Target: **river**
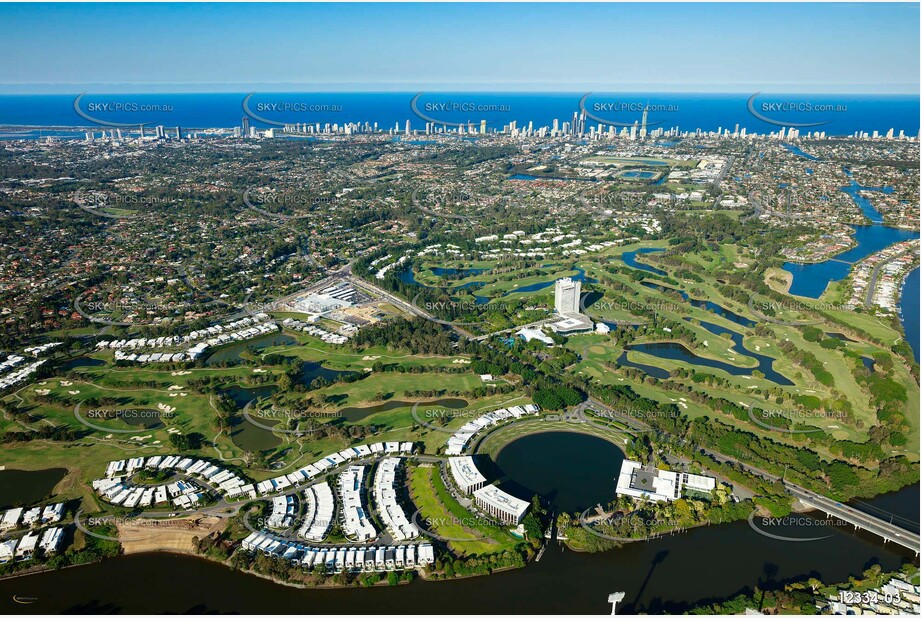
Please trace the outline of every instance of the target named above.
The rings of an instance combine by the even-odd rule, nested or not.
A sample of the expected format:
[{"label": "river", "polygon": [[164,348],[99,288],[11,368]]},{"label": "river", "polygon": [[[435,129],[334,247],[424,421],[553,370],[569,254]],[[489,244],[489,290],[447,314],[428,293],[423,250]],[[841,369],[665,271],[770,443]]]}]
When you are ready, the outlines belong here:
[{"label": "river", "polygon": [[[83,567],[0,581],[0,608],[8,613],[71,613],[446,614],[609,614],[607,599],[609,592],[625,591],[625,601],[617,608],[623,613],[685,612],[692,604],[730,597],[757,586],[770,587],[813,576],[828,582],[843,581],[876,563],[889,571],[914,558],[913,553],[847,526],[822,527],[822,541],[784,542],[760,535],[743,521],[698,528],[679,534],[595,554],[575,553],[553,542],[540,560],[522,569],[462,580],[435,582],[418,581],[398,587],[304,590],[286,587],[194,557],[165,554],[130,555]],[[539,491],[553,507],[580,508],[612,496],[613,473],[623,455],[602,439],[556,432],[524,438],[510,444],[497,456],[503,488]],[[918,485],[862,503],[861,507],[917,521]],[[12,596],[35,598],[31,605],[18,605]]]}]

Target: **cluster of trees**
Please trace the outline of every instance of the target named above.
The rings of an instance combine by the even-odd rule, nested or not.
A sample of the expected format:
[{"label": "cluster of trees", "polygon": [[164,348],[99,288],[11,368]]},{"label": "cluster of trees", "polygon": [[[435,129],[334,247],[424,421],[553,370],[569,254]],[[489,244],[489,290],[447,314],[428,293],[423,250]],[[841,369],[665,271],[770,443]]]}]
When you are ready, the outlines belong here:
[{"label": "cluster of trees", "polygon": [[0,443],[5,443],[28,442],[35,440],[49,440],[59,442],[72,442],[80,439],[80,433],[75,429],[65,426],[53,426],[43,425],[37,429],[30,431],[9,431],[0,436]]},{"label": "cluster of trees", "polygon": [[170,434],[169,439],[170,445],[175,449],[182,451],[197,450],[201,448],[205,438],[201,433],[195,432],[186,434],[174,433]]},{"label": "cluster of trees", "polygon": [[769,615],[791,614],[812,615],[819,613],[817,607],[827,603],[830,597],[836,597],[839,590],[848,590],[860,592],[879,588],[894,577],[899,577],[910,582],[919,570],[913,565],[907,562],[899,572],[884,573],[879,565],[873,565],[864,571],[861,578],[851,576],[846,583],[827,585],[815,577],[784,584],[775,584],[775,588],[763,588],[757,585],[752,592],[745,592],[726,600],[699,605],[691,608],[684,613],[692,615],[744,615],[749,610],[756,610]]},{"label": "cluster of trees", "polygon": [[527,554],[530,550],[523,549],[520,551],[510,550],[478,556],[454,556],[446,554],[434,564],[436,574],[440,573],[445,579],[477,575],[486,575],[498,570],[518,568],[524,567],[526,563],[526,556],[521,553]]},{"label": "cluster of trees", "polygon": [[360,329],[352,339],[352,346],[357,351],[373,346],[382,346],[391,349],[400,349],[419,354],[444,355],[451,355],[462,351],[463,342],[458,344],[458,348],[454,347],[450,332],[440,325],[420,318],[407,319],[401,318],[383,322]]}]

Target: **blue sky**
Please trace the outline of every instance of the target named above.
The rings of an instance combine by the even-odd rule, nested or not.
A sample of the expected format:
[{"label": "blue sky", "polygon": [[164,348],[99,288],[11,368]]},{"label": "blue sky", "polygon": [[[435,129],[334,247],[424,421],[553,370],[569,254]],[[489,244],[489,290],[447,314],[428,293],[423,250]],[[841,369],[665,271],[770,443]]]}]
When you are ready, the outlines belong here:
[{"label": "blue sky", "polygon": [[878,3],[698,4],[506,4],[0,4],[0,89],[5,92],[74,92],[74,85],[91,88],[144,84],[146,91],[231,90],[250,85],[337,90],[487,89],[524,90],[622,89],[703,92],[750,92],[919,93],[919,5]]}]

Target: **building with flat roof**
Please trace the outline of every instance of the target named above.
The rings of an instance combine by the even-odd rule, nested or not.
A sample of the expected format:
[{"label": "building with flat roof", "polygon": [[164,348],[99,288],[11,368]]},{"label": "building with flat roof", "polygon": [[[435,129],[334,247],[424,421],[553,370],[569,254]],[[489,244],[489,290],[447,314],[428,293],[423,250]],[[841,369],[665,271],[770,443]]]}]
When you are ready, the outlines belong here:
[{"label": "building with flat roof", "polygon": [[494,485],[488,485],[476,490],[473,495],[477,506],[490,515],[509,525],[516,525],[521,522],[530,504],[503,491]]},{"label": "building with flat roof", "polygon": [[594,325],[589,316],[579,313],[570,313],[562,316],[561,320],[547,324],[547,327],[556,333],[563,335],[567,335],[583,333],[589,333],[593,331]]},{"label": "building with flat roof", "polygon": [[553,345],[554,342],[552,338],[547,335],[538,327],[534,328],[523,328],[516,332],[517,336],[524,338],[526,342],[536,339],[548,345]]},{"label": "building with flat roof", "polygon": [[343,532],[347,538],[364,542],[374,539],[377,535],[377,531],[371,522],[362,499],[363,483],[365,470],[365,466],[351,466],[338,476],[338,485],[340,500]]},{"label": "building with flat roof", "polygon": [[481,488],[485,485],[486,481],[485,477],[480,473],[475,464],[473,457],[469,456],[463,457],[452,457],[448,459],[449,468],[453,479],[457,486],[463,493],[468,494]]},{"label": "building with flat roof", "polygon": [[683,488],[707,494],[715,488],[715,481],[714,477],[658,469],[652,466],[643,466],[640,462],[629,460],[624,460],[617,482],[616,491],[617,495],[626,495],[634,498],[655,501],[674,501],[681,497]]}]

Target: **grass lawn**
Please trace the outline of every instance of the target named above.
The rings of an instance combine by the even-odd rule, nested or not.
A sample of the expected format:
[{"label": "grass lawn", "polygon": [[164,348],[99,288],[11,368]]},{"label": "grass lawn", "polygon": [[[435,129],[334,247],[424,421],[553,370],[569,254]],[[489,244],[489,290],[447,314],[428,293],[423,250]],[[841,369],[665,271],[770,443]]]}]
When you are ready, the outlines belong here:
[{"label": "grass lawn", "polygon": [[451,539],[470,539],[447,541],[451,550],[460,554],[471,555],[484,555],[514,549],[519,541],[503,528],[487,525],[482,516],[472,513],[464,507],[452,496],[445,486],[438,467],[431,465],[420,465],[412,468],[409,475],[410,490],[412,501],[419,509],[421,518],[428,523],[428,528],[437,535]]}]

